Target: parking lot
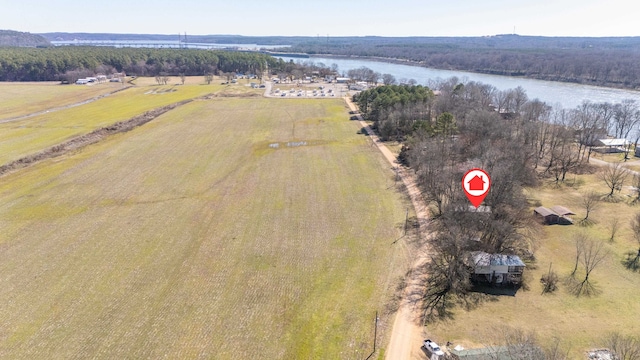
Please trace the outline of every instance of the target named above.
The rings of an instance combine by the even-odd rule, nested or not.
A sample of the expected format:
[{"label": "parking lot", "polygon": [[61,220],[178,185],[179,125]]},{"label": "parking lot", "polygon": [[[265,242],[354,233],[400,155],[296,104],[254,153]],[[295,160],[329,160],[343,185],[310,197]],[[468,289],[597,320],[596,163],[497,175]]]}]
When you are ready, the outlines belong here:
[{"label": "parking lot", "polygon": [[293,98],[331,98],[342,97],[348,94],[349,92],[346,84],[328,83],[303,83],[299,84],[295,83],[284,83],[276,84],[269,82],[267,85],[267,90],[264,95],[270,97]]}]

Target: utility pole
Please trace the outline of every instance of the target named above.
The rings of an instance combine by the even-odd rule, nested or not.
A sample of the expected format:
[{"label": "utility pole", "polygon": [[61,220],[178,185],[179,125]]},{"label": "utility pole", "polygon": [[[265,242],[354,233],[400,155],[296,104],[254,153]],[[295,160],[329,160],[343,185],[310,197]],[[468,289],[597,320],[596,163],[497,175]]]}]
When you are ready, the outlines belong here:
[{"label": "utility pole", "polygon": [[378,311],[376,311],[375,320],[374,335],[373,352],[374,354],[376,350],[376,348],[377,333],[378,321]]},{"label": "utility pole", "polygon": [[404,235],[402,236],[406,236],[408,223],[408,213],[409,209],[407,207],[406,212],[404,228]]}]

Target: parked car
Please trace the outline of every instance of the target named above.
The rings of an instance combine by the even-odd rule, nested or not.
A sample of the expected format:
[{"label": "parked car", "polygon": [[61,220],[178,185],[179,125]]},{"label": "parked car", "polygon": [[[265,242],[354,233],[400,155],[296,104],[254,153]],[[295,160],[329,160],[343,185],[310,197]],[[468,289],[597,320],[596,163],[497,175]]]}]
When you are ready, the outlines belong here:
[{"label": "parked car", "polygon": [[438,356],[442,356],[445,354],[444,353],[438,345],[438,344],[434,342],[429,339],[425,340],[424,339],[423,346],[424,348],[430,351],[431,354],[434,354]]}]

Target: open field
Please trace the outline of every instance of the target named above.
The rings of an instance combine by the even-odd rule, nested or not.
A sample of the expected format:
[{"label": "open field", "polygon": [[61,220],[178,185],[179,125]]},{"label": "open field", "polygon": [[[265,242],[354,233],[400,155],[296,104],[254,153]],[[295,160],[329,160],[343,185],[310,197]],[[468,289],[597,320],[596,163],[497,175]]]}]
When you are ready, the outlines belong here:
[{"label": "open field", "polygon": [[[456,311],[454,320],[443,323],[427,325],[427,331],[444,344],[448,341],[468,347],[476,347],[495,343],[495,329],[505,326],[535,331],[542,341],[549,341],[556,337],[560,339],[563,346],[571,349],[570,359],[583,359],[586,349],[605,346],[603,340],[609,332],[617,331],[626,335],[637,335],[640,331],[638,316],[640,312],[640,273],[634,273],[624,268],[621,262],[627,251],[637,251],[638,244],[632,239],[629,226],[631,217],[640,211],[640,207],[628,205],[624,202],[616,203],[603,202],[589,217],[597,222],[587,227],[576,225],[568,226],[552,225],[543,227],[537,238],[539,248],[536,252],[536,268],[528,267],[524,273],[530,287],[530,291],[519,290],[515,296],[494,297],[492,301],[487,301],[475,310],[467,311],[460,309]],[[575,255],[574,234],[584,232],[598,241],[605,242],[604,247],[611,253],[605,262],[595,269],[590,277],[600,292],[597,296],[577,298],[569,293],[563,283],[554,294],[541,295],[542,287],[539,281],[542,275],[548,272],[550,264],[562,279],[573,270]],[[568,182],[575,185],[556,187],[553,183],[528,191],[529,200],[536,206],[564,205],[578,214],[572,217],[576,220],[584,219],[585,211],[581,203],[582,193],[592,190],[603,194],[607,193],[604,183],[594,175],[569,176]],[[621,228],[613,243],[609,243],[610,233],[608,229],[613,218],[619,218]],[[585,273],[579,269],[578,278]],[[621,197],[628,200],[624,192]]]},{"label": "open field", "polygon": [[0,103],[2,110],[0,114],[0,120],[8,119],[26,115],[42,111],[53,108],[66,106],[77,103],[103,95],[123,88],[123,84],[119,83],[106,83],[91,85],[62,85],[58,82],[48,82],[26,83],[18,82],[12,83],[2,82],[0,85]]},{"label": "open field", "polygon": [[[218,85],[187,85],[183,86],[171,85],[164,86],[151,85],[147,86],[139,86],[127,89],[87,104],[6,123],[0,123],[0,165],[4,164],[30,154],[40,151],[76,136],[88,133],[94,130],[132,117],[155,108],[219,91],[225,87]],[[68,85],[59,87],[60,89],[71,88],[80,88],[84,86]],[[7,86],[14,86],[2,84],[0,88]],[[67,93],[66,103],[70,101]],[[0,107],[5,104],[0,101]],[[59,105],[51,103],[55,107]]]},{"label": "open field", "polygon": [[[358,124],[349,121],[343,101],[218,98],[186,104],[133,131],[117,135],[76,153],[50,160],[2,177],[0,191],[0,358],[160,358],[271,359],[361,359],[371,353],[375,310],[381,310],[381,323],[390,321],[382,313],[399,276],[407,269],[407,255],[402,241],[391,245],[401,234],[407,205],[401,195],[389,186],[391,171],[375,148],[358,132]],[[159,99],[134,88],[124,97],[110,97],[111,107],[133,112],[141,99]]]}]

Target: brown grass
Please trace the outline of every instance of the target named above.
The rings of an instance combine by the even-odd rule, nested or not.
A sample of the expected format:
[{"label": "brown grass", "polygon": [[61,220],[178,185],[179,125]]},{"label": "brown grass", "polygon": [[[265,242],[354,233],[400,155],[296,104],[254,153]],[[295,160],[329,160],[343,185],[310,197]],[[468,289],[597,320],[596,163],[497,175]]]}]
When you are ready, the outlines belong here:
[{"label": "brown grass", "polygon": [[[555,337],[561,338],[563,344],[571,348],[571,358],[583,358],[583,352],[589,348],[604,346],[603,340],[609,332],[616,331],[629,335],[640,333],[640,325],[637,320],[640,313],[640,274],[631,272],[622,266],[625,252],[637,249],[637,243],[632,240],[629,225],[630,219],[640,208],[628,204],[627,192],[618,196],[619,202],[602,202],[591,216],[595,223],[587,227],[577,226],[546,226],[538,241],[539,246],[535,255],[537,262],[525,270],[530,291],[519,290],[515,296],[493,297],[476,310],[457,310],[454,321],[428,325],[427,329],[443,342],[449,341],[468,347],[482,346],[496,342],[492,333],[503,324],[536,332],[542,341],[550,341]],[[538,281],[548,270],[550,265],[562,278],[572,271],[575,252],[573,238],[575,233],[585,232],[598,241],[602,241],[610,256],[602,265],[594,270],[592,279],[600,293],[596,296],[575,298],[562,283],[559,290],[552,294],[542,295],[542,284]],[[578,221],[584,217],[584,210],[580,204],[582,193],[590,191],[606,194],[606,186],[594,175],[571,176],[569,182],[575,181],[575,186],[556,186],[552,183],[545,183],[541,187],[527,191],[530,201],[545,206],[564,205],[578,214],[573,218]],[[610,221],[618,217],[622,228],[613,243],[608,242]],[[583,273],[579,269],[578,278]]]}]

